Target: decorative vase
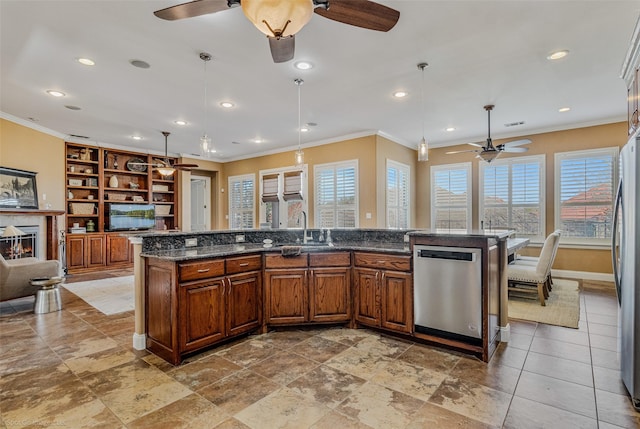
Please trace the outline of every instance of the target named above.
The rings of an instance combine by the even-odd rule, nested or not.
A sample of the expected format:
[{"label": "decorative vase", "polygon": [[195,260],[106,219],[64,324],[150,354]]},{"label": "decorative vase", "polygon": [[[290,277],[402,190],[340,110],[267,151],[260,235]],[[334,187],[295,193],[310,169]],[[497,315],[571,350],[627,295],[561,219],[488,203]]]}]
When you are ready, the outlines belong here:
[{"label": "decorative vase", "polygon": [[86,231],[89,232],[94,232],[95,230],[95,225],[93,221],[91,220],[89,220],[86,224]]},{"label": "decorative vase", "polygon": [[109,187],[113,188],[117,188],[118,186],[118,180],[116,175],[114,175],[110,177],[109,182]]}]

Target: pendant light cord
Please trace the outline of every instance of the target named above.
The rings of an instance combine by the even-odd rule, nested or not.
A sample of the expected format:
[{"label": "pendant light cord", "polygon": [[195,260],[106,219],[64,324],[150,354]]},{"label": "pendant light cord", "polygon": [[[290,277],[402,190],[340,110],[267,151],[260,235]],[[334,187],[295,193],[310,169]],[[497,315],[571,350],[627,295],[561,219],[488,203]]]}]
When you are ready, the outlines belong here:
[{"label": "pendant light cord", "polygon": [[425,137],[425,116],[424,95],[424,70],[425,66],[423,64],[421,67],[422,74],[421,93],[422,114],[422,138],[424,141]]},{"label": "pendant light cord", "polygon": [[302,150],[301,149],[301,88],[300,88],[304,81],[303,80],[298,78],[299,79],[295,79],[295,82],[298,86],[298,151]]}]

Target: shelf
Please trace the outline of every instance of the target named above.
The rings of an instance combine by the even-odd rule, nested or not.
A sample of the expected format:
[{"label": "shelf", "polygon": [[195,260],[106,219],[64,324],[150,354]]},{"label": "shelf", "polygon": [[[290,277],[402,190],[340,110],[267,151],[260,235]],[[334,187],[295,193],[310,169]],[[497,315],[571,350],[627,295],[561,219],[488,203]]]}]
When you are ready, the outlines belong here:
[{"label": "shelf", "polygon": [[164,183],[169,183],[173,184],[174,182],[174,180],[160,179],[153,179],[152,178],[153,182]]},{"label": "shelf", "polygon": [[105,192],[112,192],[110,191],[119,192],[130,192],[147,193],[149,189],[141,189],[121,188],[111,188],[107,187],[106,189],[105,187]]},{"label": "shelf", "polygon": [[144,172],[126,170],[114,169],[109,169],[105,168],[103,172],[111,174],[132,175],[143,176],[147,176],[148,174],[146,171]]},{"label": "shelf", "polygon": [[173,191],[159,191],[155,190],[157,191],[152,191],[155,195],[156,193],[163,194],[172,194],[175,192]]},{"label": "shelf", "polygon": [[93,190],[97,190],[100,188],[96,186],[77,186],[67,185],[67,188],[70,189],[76,189]]},{"label": "shelf", "polygon": [[96,218],[100,215],[96,214],[67,214],[67,217],[72,218]]},{"label": "shelf", "polygon": [[73,176],[92,177],[97,177],[100,175],[97,173],[91,173],[77,172],[73,172],[67,171],[67,176]]},{"label": "shelf", "polygon": [[81,160],[77,158],[75,158],[67,157],[67,163],[81,164],[92,165],[96,165],[100,162],[99,161],[87,160]]},{"label": "shelf", "polygon": [[155,201],[152,203],[156,204],[169,205],[173,205],[174,203],[175,202],[165,201]]},{"label": "shelf", "polygon": [[174,215],[172,214],[162,215],[156,214],[155,217],[158,218],[167,218],[174,217]]},{"label": "shelf", "polygon": [[89,202],[96,203],[99,201],[96,199],[78,198],[75,198],[71,199],[67,199],[68,202]]}]

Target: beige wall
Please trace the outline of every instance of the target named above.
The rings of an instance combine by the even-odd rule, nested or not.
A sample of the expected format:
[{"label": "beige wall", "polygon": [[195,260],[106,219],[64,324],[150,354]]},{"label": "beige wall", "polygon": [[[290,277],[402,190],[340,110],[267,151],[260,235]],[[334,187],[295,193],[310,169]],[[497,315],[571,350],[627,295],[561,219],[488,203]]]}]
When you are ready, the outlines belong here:
[{"label": "beige wall", "polygon": [[51,204],[51,210],[65,210],[64,188],[65,172],[65,149],[64,140],[29,128],[4,119],[0,119],[0,166],[37,172],[36,178],[39,204],[41,209],[45,208],[47,204]]},{"label": "beige wall", "polygon": [[[528,138],[532,140],[526,155],[544,154],[546,167],[546,234],[556,229],[554,222],[554,174],[555,164],[554,153],[559,152],[611,147],[621,147],[627,142],[627,122],[620,122],[611,124],[523,136],[517,138]],[[471,153],[445,155],[446,151],[463,150],[471,148],[468,144],[460,146],[432,149],[429,155],[429,162],[418,165],[418,188],[430,189],[430,176],[429,169],[431,165],[447,164],[472,161],[472,211],[473,227],[478,228],[478,194],[479,160]],[[607,273],[612,273],[610,250],[592,250],[561,247],[557,254],[554,269]],[[429,192],[419,192],[417,197],[418,227],[430,227],[430,209]],[[535,255],[539,254],[539,248],[530,248],[521,253]],[[495,140],[494,145],[517,139]],[[501,158],[520,155],[518,154],[502,154]]]}]

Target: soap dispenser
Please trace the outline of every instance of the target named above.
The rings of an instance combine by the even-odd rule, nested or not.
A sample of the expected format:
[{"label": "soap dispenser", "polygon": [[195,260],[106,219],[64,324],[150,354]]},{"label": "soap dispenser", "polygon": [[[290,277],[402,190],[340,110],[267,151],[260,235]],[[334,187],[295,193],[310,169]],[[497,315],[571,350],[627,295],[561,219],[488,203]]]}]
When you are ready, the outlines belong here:
[{"label": "soap dispenser", "polygon": [[324,231],[325,230],[321,229],[319,235],[318,241],[320,242],[324,242],[325,240]]}]

